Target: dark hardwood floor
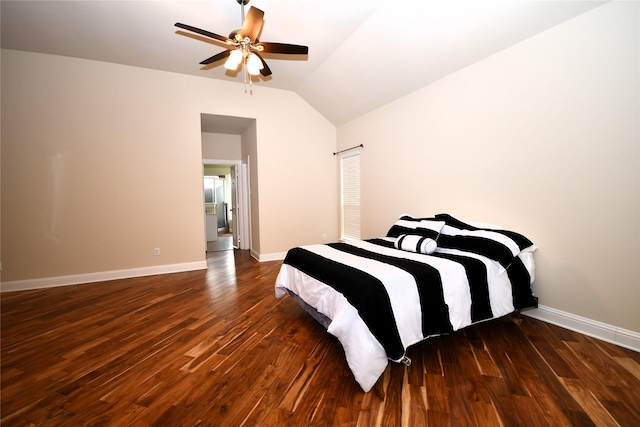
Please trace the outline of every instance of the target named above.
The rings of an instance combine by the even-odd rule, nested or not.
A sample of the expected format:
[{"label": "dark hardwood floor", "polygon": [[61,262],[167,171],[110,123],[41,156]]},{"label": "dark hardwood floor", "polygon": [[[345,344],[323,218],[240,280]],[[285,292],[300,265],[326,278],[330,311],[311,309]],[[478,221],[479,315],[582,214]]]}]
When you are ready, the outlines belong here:
[{"label": "dark hardwood floor", "polygon": [[281,262],[256,263],[246,251],[211,252],[208,270],[40,290],[1,294],[1,425],[6,426],[195,426],[510,426],[640,426],[640,354],[526,317],[520,327],[507,320],[481,324],[448,336],[432,339],[410,348],[411,366],[391,365],[371,393],[363,393],[348,370],[340,344],[290,298],[275,299],[273,285]]}]

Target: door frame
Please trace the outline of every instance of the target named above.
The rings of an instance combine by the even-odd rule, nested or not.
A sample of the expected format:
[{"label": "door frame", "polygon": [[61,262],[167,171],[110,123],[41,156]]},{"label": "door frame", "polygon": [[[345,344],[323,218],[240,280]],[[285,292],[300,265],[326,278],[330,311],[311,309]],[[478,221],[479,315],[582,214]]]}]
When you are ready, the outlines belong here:
[{"label": "door frame", "polygon": [[[237,166],[238,174],[237,186],[238,186],[238,208],[237,218],[234,218],[234,225],[237,229],[240,241],[239,249],[244,250],[246,249],[251,250],[251,234],[249,217],[251,217],[250,207],[248,193],[248,180],[246,174],[243,174],[243,170],[247,170],[248,168],[243,168],[244,163],[240,160],[208,159],[202,159],[202,165],[233,165]],[[206,226],[204,232],[206,237]]]}]

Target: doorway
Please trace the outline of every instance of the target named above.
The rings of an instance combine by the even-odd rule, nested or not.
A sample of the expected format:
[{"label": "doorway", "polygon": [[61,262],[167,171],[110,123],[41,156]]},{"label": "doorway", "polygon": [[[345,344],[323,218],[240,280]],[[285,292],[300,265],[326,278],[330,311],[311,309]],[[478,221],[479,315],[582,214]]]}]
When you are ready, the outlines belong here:
[{"label": "doorway", "polygon": [[[251,217],[251,204],[249,188],[249,172],[250,156],[254,153],[256,146],[256,119],[252,118],[228,116],[200,113],[203,166],[213,165],[229,167],[228,172],[210,174],[225,179],[224,187],[228,196],[224,202],[226,206],[215,203],[215,217],[217,221],[219,213],[227,216],[226,223],[221,217],[218,230],[225,234],[232,234],[232,246],[239,249],[253,250],[251,246],[251,224],[255,221]],[[212,184],[214,193],[217,180],[213,179]],[[207,219],[205,205],[205,224]],[[205,226],[205,245],[207,240]]]},{"label": "doorway", "polygon": [[240,249],[250,249],[249,211],[247,169],[246,165],[238,160],[225,160],[203,159],[203,176],[205,227],[205,241],[208,252],[221,250]]},{"label": "doorway", "polygon": [[[230,232],[232,221],[230,209],[231,205],[230,194],[230,167],[226,165],[204,165],[204,193],[205,211],[209,217],[207,223],[207,232],[208,240],[216,240],[215,236],[215,232]],[[220,174],[221,170],[225,174]]]}]

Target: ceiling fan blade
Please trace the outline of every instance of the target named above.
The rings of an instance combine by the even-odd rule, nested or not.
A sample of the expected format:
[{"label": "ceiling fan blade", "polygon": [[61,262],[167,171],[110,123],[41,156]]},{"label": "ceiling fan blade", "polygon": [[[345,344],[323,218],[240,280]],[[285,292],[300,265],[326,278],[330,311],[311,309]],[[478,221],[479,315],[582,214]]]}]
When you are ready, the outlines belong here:
[{"label": "ceiling fan blade", "polygon": [[271,70],[270,69],[261,55],[256,52],[252,52],[261,60],[263,67],[264,68],[260,70],[260,73],[265,77],[266,77],[272,74]]},{"label": "ceiling fan blade", "polygon": [[200,62],[200,64],[205,65],[211,64],[220,60],[227,58],[231,54],[231,50],[226,50]]},{"label": "ceiling fan blade", "polygon": [[262,42],[257,44],[258,46],[262,46],[263,48],[262,52],[267,53],[293,54],[308,54],[308,47],[306,46],[297,45],[280,43],[272,43]]},{"label": "ceiling fan blade", "polygon": [[188,25],[180,23],[176,23],[175,26],[195,33],[227,43],[229,43],[232,41],[228,38],[202,29],[201,29]]},{"label": "ceiling fan blade", "polygon": [[252,42],[256,41],[262,29],[264,12],[261,10],[252,6],[249,10],[243,22],[242,28],[240,34],[243,38],[248,37]]}]

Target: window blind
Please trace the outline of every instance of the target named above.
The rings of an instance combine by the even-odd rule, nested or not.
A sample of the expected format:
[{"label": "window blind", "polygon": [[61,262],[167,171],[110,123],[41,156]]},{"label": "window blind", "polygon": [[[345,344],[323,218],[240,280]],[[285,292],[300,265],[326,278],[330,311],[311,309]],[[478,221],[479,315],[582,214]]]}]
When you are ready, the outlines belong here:
[{"label": "window blind", "polygon": [[341,239],[345,240],[360,239],[360,153],[342,156],[340,161],[341,181]]}]

